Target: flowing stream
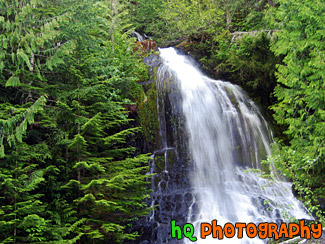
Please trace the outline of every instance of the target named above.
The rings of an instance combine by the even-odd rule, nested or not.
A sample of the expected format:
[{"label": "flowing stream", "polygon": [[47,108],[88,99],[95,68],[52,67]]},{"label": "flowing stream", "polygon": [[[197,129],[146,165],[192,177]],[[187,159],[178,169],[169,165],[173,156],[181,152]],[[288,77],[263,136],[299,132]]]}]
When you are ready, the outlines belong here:
[{"label": "flowing stream", "polygon": [[[173,118],[182,117],[184,133],[178,136],[185,141],[189,164],[187,176],[189,180],[188,190],[184,190],[184,194],[190,192],[191,196],[188,200],[182,200],[187,209],[184,222],[191,223],[195,226],[195,235],[199,238],[200,222],[210,222],[215,218],[221,226],[228,222],[256,223],[289,221],[290,217],[299,218],[310,218],[301,203],[293,196],[290,183],[276,177],[270,167],[261,165],[261,161],[270,154],[270,143],[272,139],[272,132],[257,106],[245,94],[241,88],[228,82],[210,79],[201,72],[190,58],[184,55],[178,54],[174,48],[160,49],[161,64],[158,71],[158,93],[167,86],[165,83],[171,83],[168,93],[178,97],[179,107]],[[168,115],[160,113],[160,122],[164,153],[172,149],[168,143],[166,138],[170,132],[161,118]],[[240,240],[223,238],[222,242],[235,243],[265,243],[265,240],[244,238]],[[260,169],[269,174],[273,174],[273,180],[264,179],[255,169]],[[205,240],[200,239],[195,243],[215,243],[216,239],[206,238]],[[163,172],[168,175],[167,161]],[[159,107],[167,105],[158,100]],[[187,239],[183,239],[184,243],[193,243]],[[161,181],[158,185],[161,193]],[[167,243],[158,239],[158,243]],[[152,205],[162,203],[155,201]],[[172,128],[177,131],[183,128]],[[167,199],[164,204],[169,204]],[[165,183],[168,183],[169,175]]]}]

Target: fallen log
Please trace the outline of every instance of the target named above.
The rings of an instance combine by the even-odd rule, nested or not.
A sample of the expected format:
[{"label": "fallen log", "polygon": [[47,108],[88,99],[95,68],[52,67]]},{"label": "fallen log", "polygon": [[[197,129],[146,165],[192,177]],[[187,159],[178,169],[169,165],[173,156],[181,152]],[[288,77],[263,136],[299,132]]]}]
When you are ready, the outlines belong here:
[{"label": "fallen log", "polygon": [[231,41],[236,41],[237,39],[242,37],[246,35],[255,36],[256,36],[262,33],[266,33],[268,37],[272,38],[275,35],[273,34],[277,32],[280,30],[275,29],[273,30],[256,30],[247,32],[243,31],[238,31],[231,33],[232,37]]}]

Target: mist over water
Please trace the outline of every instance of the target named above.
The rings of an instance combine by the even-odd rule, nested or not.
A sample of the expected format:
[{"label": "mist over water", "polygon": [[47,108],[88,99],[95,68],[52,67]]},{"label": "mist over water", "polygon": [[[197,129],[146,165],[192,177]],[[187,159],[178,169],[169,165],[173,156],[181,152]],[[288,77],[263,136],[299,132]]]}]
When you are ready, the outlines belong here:
[{"label": "mist over water", "polygon": [[[290,183],[279,180],[266,180],[248,169],[259,169],[263,166],[259,163],[270,154],[270,143],[272,139],[272,133],[267,123],[264,119],[258,108],[245,94],[241,88],[228,82],[211,79],[204,75],[186,56],[178,54],[176,50],[172,48],[160,49],[160,57],[163,63],[159,69],[158,76],[171,77],[176,81],[176,86],[181,96],[181,103],[187,137],[188,153],[194,166],[189,176],[193,199],[188,209],[188,214],[186,222],[194,224],[195,230],[195,235],[198,239],[197,243],[214,243],[219,240],[208,238],[204,240],[200,239],[200,224],[204,222],[211,223],[215,218],[222,227],[228,222],[235,224],[236,222],[253,223],[289,221],[290,217],[299,218],[310,218],[300,202],[293,196]],[[244,238],[240,240],[223,238],[222,243],[265,243],[266,240]],[[193,243],[186,239],[184,243]],[[163,85],[158,84],[158,89]],[[162,144],[167,147],[166,142]]]}]

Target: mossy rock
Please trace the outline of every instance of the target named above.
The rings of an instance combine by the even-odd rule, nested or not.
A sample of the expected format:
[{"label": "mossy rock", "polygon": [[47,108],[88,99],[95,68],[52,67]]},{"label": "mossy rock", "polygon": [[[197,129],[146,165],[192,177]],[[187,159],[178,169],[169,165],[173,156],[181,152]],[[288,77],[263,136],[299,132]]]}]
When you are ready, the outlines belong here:
[{"label": "mossy rock", "polygon": [[150,87],[147,92],[143,94],[142,99],[138,103],[138,112],[140,125],[149,151],[153,151],[159,147],[160,143],[159,126],[157,106],[157,99],[156,80],[157,66],[154,69],[154,82],[148,85]]}]

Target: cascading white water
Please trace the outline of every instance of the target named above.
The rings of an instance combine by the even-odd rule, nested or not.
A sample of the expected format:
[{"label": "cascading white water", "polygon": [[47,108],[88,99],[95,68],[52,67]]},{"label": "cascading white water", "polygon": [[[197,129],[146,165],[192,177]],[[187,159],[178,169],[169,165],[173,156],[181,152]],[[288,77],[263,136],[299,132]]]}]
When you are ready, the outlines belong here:
[{"label": "cascading white water", "polygon": [[[212,219],[217,219],[219,226],[229,222],[233,223],[238,222],[250,223],[273,222],[284,220],[288,220],[290,216],[297,218],[310,218],[298,200],[293,196],[290,183],[279,180],[267,180],[252,172],[244,170],[250,168],[260,168],[260,161],[270,154],[271,131],[256,105],[249,99],[239,87],[226,82],[211,79],[202,74],[191,62],[186,56],[177,54],[176,50],[172,48],[160,49],[160,56],[163,62],[163,67],[159,68],[161,72],[169,72],[177,81],[178,88],[182,96],[182,106],[188,137],[189,153],[195,166],[190,177],[194,200],[189,209],[187,222],[195,224],[196,236],[199,237],[199,226],[201,222],[211,223]],[[266,242],[259,239],[245,239],[238,240],[224,238],[222,242],[237,243],[261,243]],[[215,243],[216,240],[208,238],[204,240],[200,239],[196,243]]]}]

